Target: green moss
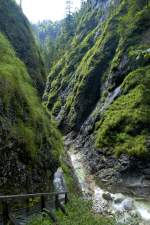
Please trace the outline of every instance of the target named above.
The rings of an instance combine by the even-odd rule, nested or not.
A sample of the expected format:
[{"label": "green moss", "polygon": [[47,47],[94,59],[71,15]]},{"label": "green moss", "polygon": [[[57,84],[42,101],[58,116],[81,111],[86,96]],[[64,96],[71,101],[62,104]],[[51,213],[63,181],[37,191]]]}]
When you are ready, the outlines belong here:
[{"label": "green moss", "polygon": [[10,0],[4,1],[6,0],[1,0],[0,3],[1,4],[0,11],[0,32],[1,32],[6,35],[16,52],[18,57],[24,62],[26,66],[33,83],[38,90],[39,90],[40,94],[42,94],[44,88],[44,84],[46,77],[44,66],[38,49],[35,43],[30,26],[30,25],[27,19],[24,15],[22,11],[15,1]]},{"label": "green moss", "polygon": [[68,116],[69,120],[69,124],[71,127],[75,127],[75,129],[79,129],[81,125],[86,119],[92,111],[94,107],[100,96],[100,90],[101,82],[103,75],[109,67],[109,64],[113,57],[114,57],[115,49],[118,43],[117,25],[116,20],[113,24],[109,21],[103,33],[100,38],[96,41],[94,45],[85,55],[79,65],[76,71],[76,75],[74,83],[74,87],[72,93],[69,95],[73,96],[72,104]]},{"label": "green moss", "polygon": [[[96,137],[96,144],[97,148],[100,148],[107,153],[113,153],[119,156],[120,154],[125,153],[131,156],[145,157],[145,156],[149,155],[149,148],[147,144],[149,133],[149,128],[150,119],[149,115],[150,111],[148,100],[150,95],[149,87],[150,71],[148,66],[149,64],[149,42],[141,41],[141,37],[146,31],[150,25],[150,19],[148,10],[144,5],[139,8],[136,1],[123,1],[119,10],[119,20],[118,33],[120,33],[120,38],[118,47],[114,58],[111,64],[110,74],[120,74],[120,76],[112,76],[113,82],[108,87],[108,91],[112,90],[121,83],[121,96],[116,100],[114,102],[104,114],[101,119],[96,125],[95,133]],[[123,56],[126,56],[126,68],[125,66],[121,72],[120,66],[123,61]],[[129,73],[130,71],[134,72]]]},{"label": "green moss", "polygon": [[104,148],[109,149],[106,151],[114,151],[114,153],[118,155],[122,153],[126,153],[130,155],[144,156],[150,153],[148,148],[146,145],[146,141],[148,137],[150,120],[150,112],[149,101],[150,93],[149,89],[150,79],[150,67],[145,67],[147,68],[142,68],[135,71],[129,74],[124,81],[121,87],[122,91],[122,95],[113,103],[105,113],[103,118],[97,125],[96,146],[99,148]]},{"label": "green moss", "polygon": [[[64,111],[61,127],[78,131],[91,113],[93,112],[96,118],[99,118],[99,113],[101,119],[96,125],[95,133],[96,137],[96,144],[98,148],[102,148],[107,151],[118,155],[124,153],[131,155],[143,156],[148,154],[149,150],[146,144],[148,138],[149,112],[148,100],[149,96],[149,89],[148,85],[149,81],[149,70],[148,66],[150,62],[149,51],[150,43],[149,39],[150,21],[150,14],[145,1],[124,0],[114,8],[109,9],[110,13],[108,18],[99,24],[97,19],[101,18],[102,12],[96,9],[89,10],[87,4],[79,13],[84,13],[79,19],[78,27],[76,34],[71,43],[72,48],[68,49],[58,62],[52,69],[49,78],[49,87],[47,92],[48,100],[51,106],[50,111],[61,94],[64,98],[62,104]],[[104,115],[99,108],[99,104],[95,111],[97,103],[104,103],[112,92],[119,86],[121,86],[121,96],[111,104],[109,108]]]},{"label": "green moss", "polygon": [[[17,58],[13,49],[9,43],[4,36],[0,33],[0,87],[1,85],[0,94],[0,137],[2,141],[1,146],[1,155],[4,155],[7,151],[7,146],[10,143],[8,158],[9,161],[9,155],[13,152],[18,159],[22,164],[27,163],[27,171],[29,168],[28,164],[34,166],[40,164],[39,172],[45,173],[45,177],[49,174],[49,179],[51,179],[53,174],[59,165],[59,155],[63,147],[63,143],[61,139],[61,135],[59,133],[56,129],[56,125],[52,121],[48,112],[44,108],[41,103],[39,97],[38,99],[37,91],[33,88],[31,79],[27,72],[24,64]],[[11,182],[11,179],[8,179],[8,182]],[[13,189],[13,181],[11,185]],[[11,191],[11,188],[8,189]]]},{"label": "green moss", "polygon": [[[77,69],[82,59],[87,52],[94,44],[97,38],[96,39],[96,34],[100,32],[101,28],[97,26],[98,22],[98,18],[95,16],[100,14],[98,10],[95,13],[94,11],[90,12],[88,11],[88,7],[86,7],[85,12],[88,14],[83,15],[81,11],[77,16],[76,14],[76,18],[79,22],[77,24],[77,33],[73,38],[71,44],[69,41],[68,47],[65,52],[52,68],[48,77],[47,84],[47,88],[45,91],[44,95],[44,99],[46,99],[46,104],[49,110],[51,111],[55,103],[59,97],[61,92],[65,91],[68,87],[69,84],[73,81],[72,85],[70,87],[72,90],[72,88],[75,83],[76,82],[72,79],[76,76],[75,72]],[[66,106],[67,107],[67,111],[69,111],[70,101],[69,103],[68,99],[64,99],[63,102],[62,106]],[[90,29],[86,29],[82,30],[83,28],[83,24],[84,22],[84,27],[86,27],[86,23],[89,28]]]},{"label": "green moss", "polygon": [[37,147],[35,144],[36,137],[35,139],[36,132],[34,128],[33,127],[29,127],[25,126],[26,125],[22,123],[22,121],[19,121],[21,122],[17,124],[17,126],[15,125],[12,126],[11,131],[11,136],[15,138],[17,137],[18,143],[21,142],[19,143],[24,143],[25,147],[28,152],[26,153],[28,154],[33,158],[35,158],[37,153]]},{"label": "green moss", "polygon": [[52,110],[52,114],[55,116],[57,116],[61,108],[62,104],[60,97],[55,103]]}]

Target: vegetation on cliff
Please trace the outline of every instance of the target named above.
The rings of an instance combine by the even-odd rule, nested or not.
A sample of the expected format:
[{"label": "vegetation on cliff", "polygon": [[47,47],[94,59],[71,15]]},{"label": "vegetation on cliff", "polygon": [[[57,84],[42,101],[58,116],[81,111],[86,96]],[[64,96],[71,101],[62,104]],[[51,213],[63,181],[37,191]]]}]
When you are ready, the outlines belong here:
[{"label": "vegetation on cliff", "polygon": [[61,31],[61,28],[62,22],[54,22],[47,20],[32,25],[32,29],[36,40],[37,44],[39,47],[41,55],[43,55],[44,63],[45,61],[46,68],[48,72],[52,65],[58,55],[58,49],[57,42],[58,42],[57,38],[59,35]]},{"label": "vegetation on cliff", "polygon": [[97,124],[97,138],[96,140],[98,148],[103,148],[105,151],[107,153],[113,152],[118,155],[125,153],[129,154],[131,156],[135,155],[138,156],[147,156],[149,153],[149,147],[148,143],[149,138],[150,112],[149,100],[150,94],[150,67],[144,67],[136,70],[128,75],[125,79],[121,86],[122,92],[121,96],[113,103],[105,113],[103,118]]},{"label": "vegetation on cliff", "polygon": [[[124,10],[125,14],[120,16],[119,31],[121,35],[120,42],[115,57],[111,65],[111,73],[114,78],[111,82],[112,84],[112,89],[121,84],[121,92],[119,96],[104,114],[102,119],[96,124],[96,137],[97,147],[106,150],[111,151],[118,155],[122,153],[126,153],[131,156],[146,156],[150,153],[149,148],[149,126],[150,120],[149,113],[150,109],[149,105],[150,89],[149,83],[150,79],[150,67],[148,66],[150,62],[150,52],[149,54],[150,40],[145,39],[150,27],[150,22],[149,9],[145,6],[140,6],[132,1],[128,2],[124,1],[120,13]],[[125,68],[123,67],[119,78],[114,76],[117,72],[120,65],[120,61],[122,57],[126,57]],[[128,8],[128,12],[126,14],[126,8]]]},{"label": "vegetation on cliff", "polygon": [[18,5],[16,4],[14,0],[0,0],[0,32],[1,32],[6,35],[16,52],[18,57],[24,62],[28,70],[28,72],[32,79],[32,81],[34,85],[38,90],[41,96],[43,93],[45,84],[46,76],[45,70],[41,56],[37,47],[35,44],[35,41],[33,37],[29,22]]},{"label": "vegetation on cliff", "polygon": [[[149,127],[149,106],[148,102],[149,90],[149,81],[150,45],[150,41],[149,37],[150,31],[150,19],[149,8],[146,1],[133,1],[125,0],[123,1],[115,1],[113,6],[109,2],[98,1],[99,7],[91,8],[86,2],[81,10],[82,15],[78,16],[78,25],[74,36],[71,42],[70,47],[60,59],[53,65],[48,78],[45,92],[43,97],[45,106],[50,110],[56,118],[61,129],[66,132],[73,130],[79,132],[81,128],[89,117],[96,118],[92,125],[91,131],[91,135],[95,137],[95,147],[106,153],[119,155],[125,153],[131,156],[146,156],[149,152]],[[107,101],[118,86],[122,89],[118,96],[114,100],[112,104],[108,104],[106,112],[102,109],[107,103]],[[133,84],[135,80],[134,77],[137,77],[136,83],[126,93],[127,86]]]},{"label": "vegetation on cliff", "polygon": [[46,190],[48,188],[46,182],[51,180],[53,175],[59,164],[58,157],[59,159],[59,153],[62,148],[62,142],[59,134],[50,118],[50,116],[41,105],[40,100],[37,96],[37,91],[32,86],[32,82],[30,77],[28,74],[24,64],[20,61],[12,47],[4,36],[0,33],[0,83],[1,87],[0,92],[0,147],[1,154],[0,161],[0,169],[1,173],[0,180],[0,188],[1,192],[19,192],[30,189],[31,190],[42,189]]}]

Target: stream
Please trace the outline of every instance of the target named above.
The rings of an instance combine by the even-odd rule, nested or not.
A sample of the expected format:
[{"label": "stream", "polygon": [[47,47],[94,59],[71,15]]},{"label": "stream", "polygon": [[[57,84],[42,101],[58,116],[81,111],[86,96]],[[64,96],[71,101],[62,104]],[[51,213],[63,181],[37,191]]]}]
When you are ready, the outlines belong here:
[{"label": "stream", "polygon": [[106,215],[115,216],[117,225],[127,224],[128,225],[150,225],[150,202],[143,198],[130,197],[121,193],[111,193],[106,191],[96,184],[96,182],[93,176],[88,172],[88,168],[85,161],[83,153],[82,152],[75,149],[70,145],[68,149],[67,150],[68,156],[74,172],[74,174],[77,179],[84,198],[92,200],[93,206],[92,205],[93,210],[97,213],[100,213]]}]

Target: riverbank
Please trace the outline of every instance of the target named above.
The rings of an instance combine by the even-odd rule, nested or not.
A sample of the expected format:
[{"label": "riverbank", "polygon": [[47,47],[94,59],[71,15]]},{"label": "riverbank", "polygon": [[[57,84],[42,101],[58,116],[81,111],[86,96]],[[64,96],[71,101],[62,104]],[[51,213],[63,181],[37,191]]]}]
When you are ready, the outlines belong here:
[{"label": "riverbank", "polygon": [[[108,225],[114,225],[114,221],[112,218],[108,218],[101,215],[95,214],[92,212],[91,207],[91,203],[90,201],[82,200],[84,199],[76,196],[71,195],[73,196],[70,196],[70,202],[67,204],[66,209],[67,213],[68,211],[68,216],[64,216],[64,215],[61,211],[57,211],[56,215],[58,220],[58,224],[65,225]],[[41,215],[37,216],[36,216],[29,221],[27,225],[52,225],[52,223],[49,218],[48,216],[44,217]]]},{"label": "riverbank", "polygon": [[93,211],[99,214],[110,216],[111,215],[116,217],[117,224],[127,224],[146,225],[150,225],[150,202],[143,198],[133,197],[126,195],[122,194],[120,188],[120,192],[113,193],[106,191],[96,184],[94,176],[90,174],[88,169],[88,165],[82,152],[77,149],[76,147],[69,139],[65,138],[66,151],[70,159],[70,163],[71,163],[74,174],[75,179],[77,179],[81,190],[83,195],[85,199],[90,199],[92,202],[92,207]]}]

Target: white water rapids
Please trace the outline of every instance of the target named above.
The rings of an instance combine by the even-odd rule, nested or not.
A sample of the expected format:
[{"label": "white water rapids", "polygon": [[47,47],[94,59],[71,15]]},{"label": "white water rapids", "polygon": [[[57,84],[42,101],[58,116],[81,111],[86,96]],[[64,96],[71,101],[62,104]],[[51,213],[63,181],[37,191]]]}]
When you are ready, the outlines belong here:
[{"label": "white water rapids", "polygon": [[68,150],[68,155],[70,159],[74,173],[77,178],[84,197],[92,200],[93,204],[93,210],[97,212],[97,213],[101,213],[111,215],[115,215],[117,223],[117,225],[125,224],[130,225],[150,225],[150,202],[145,202],[147,201],[143,199],[137,200],[136,198],[132,198],[128,196],[126,196],[120,193],[116,193],[116,194],[109,193],[97,186],[93,176],[88,174],[88,170],[86,166],[84,161],[84,157],[81,152],[78,152],[72,149]]}]

